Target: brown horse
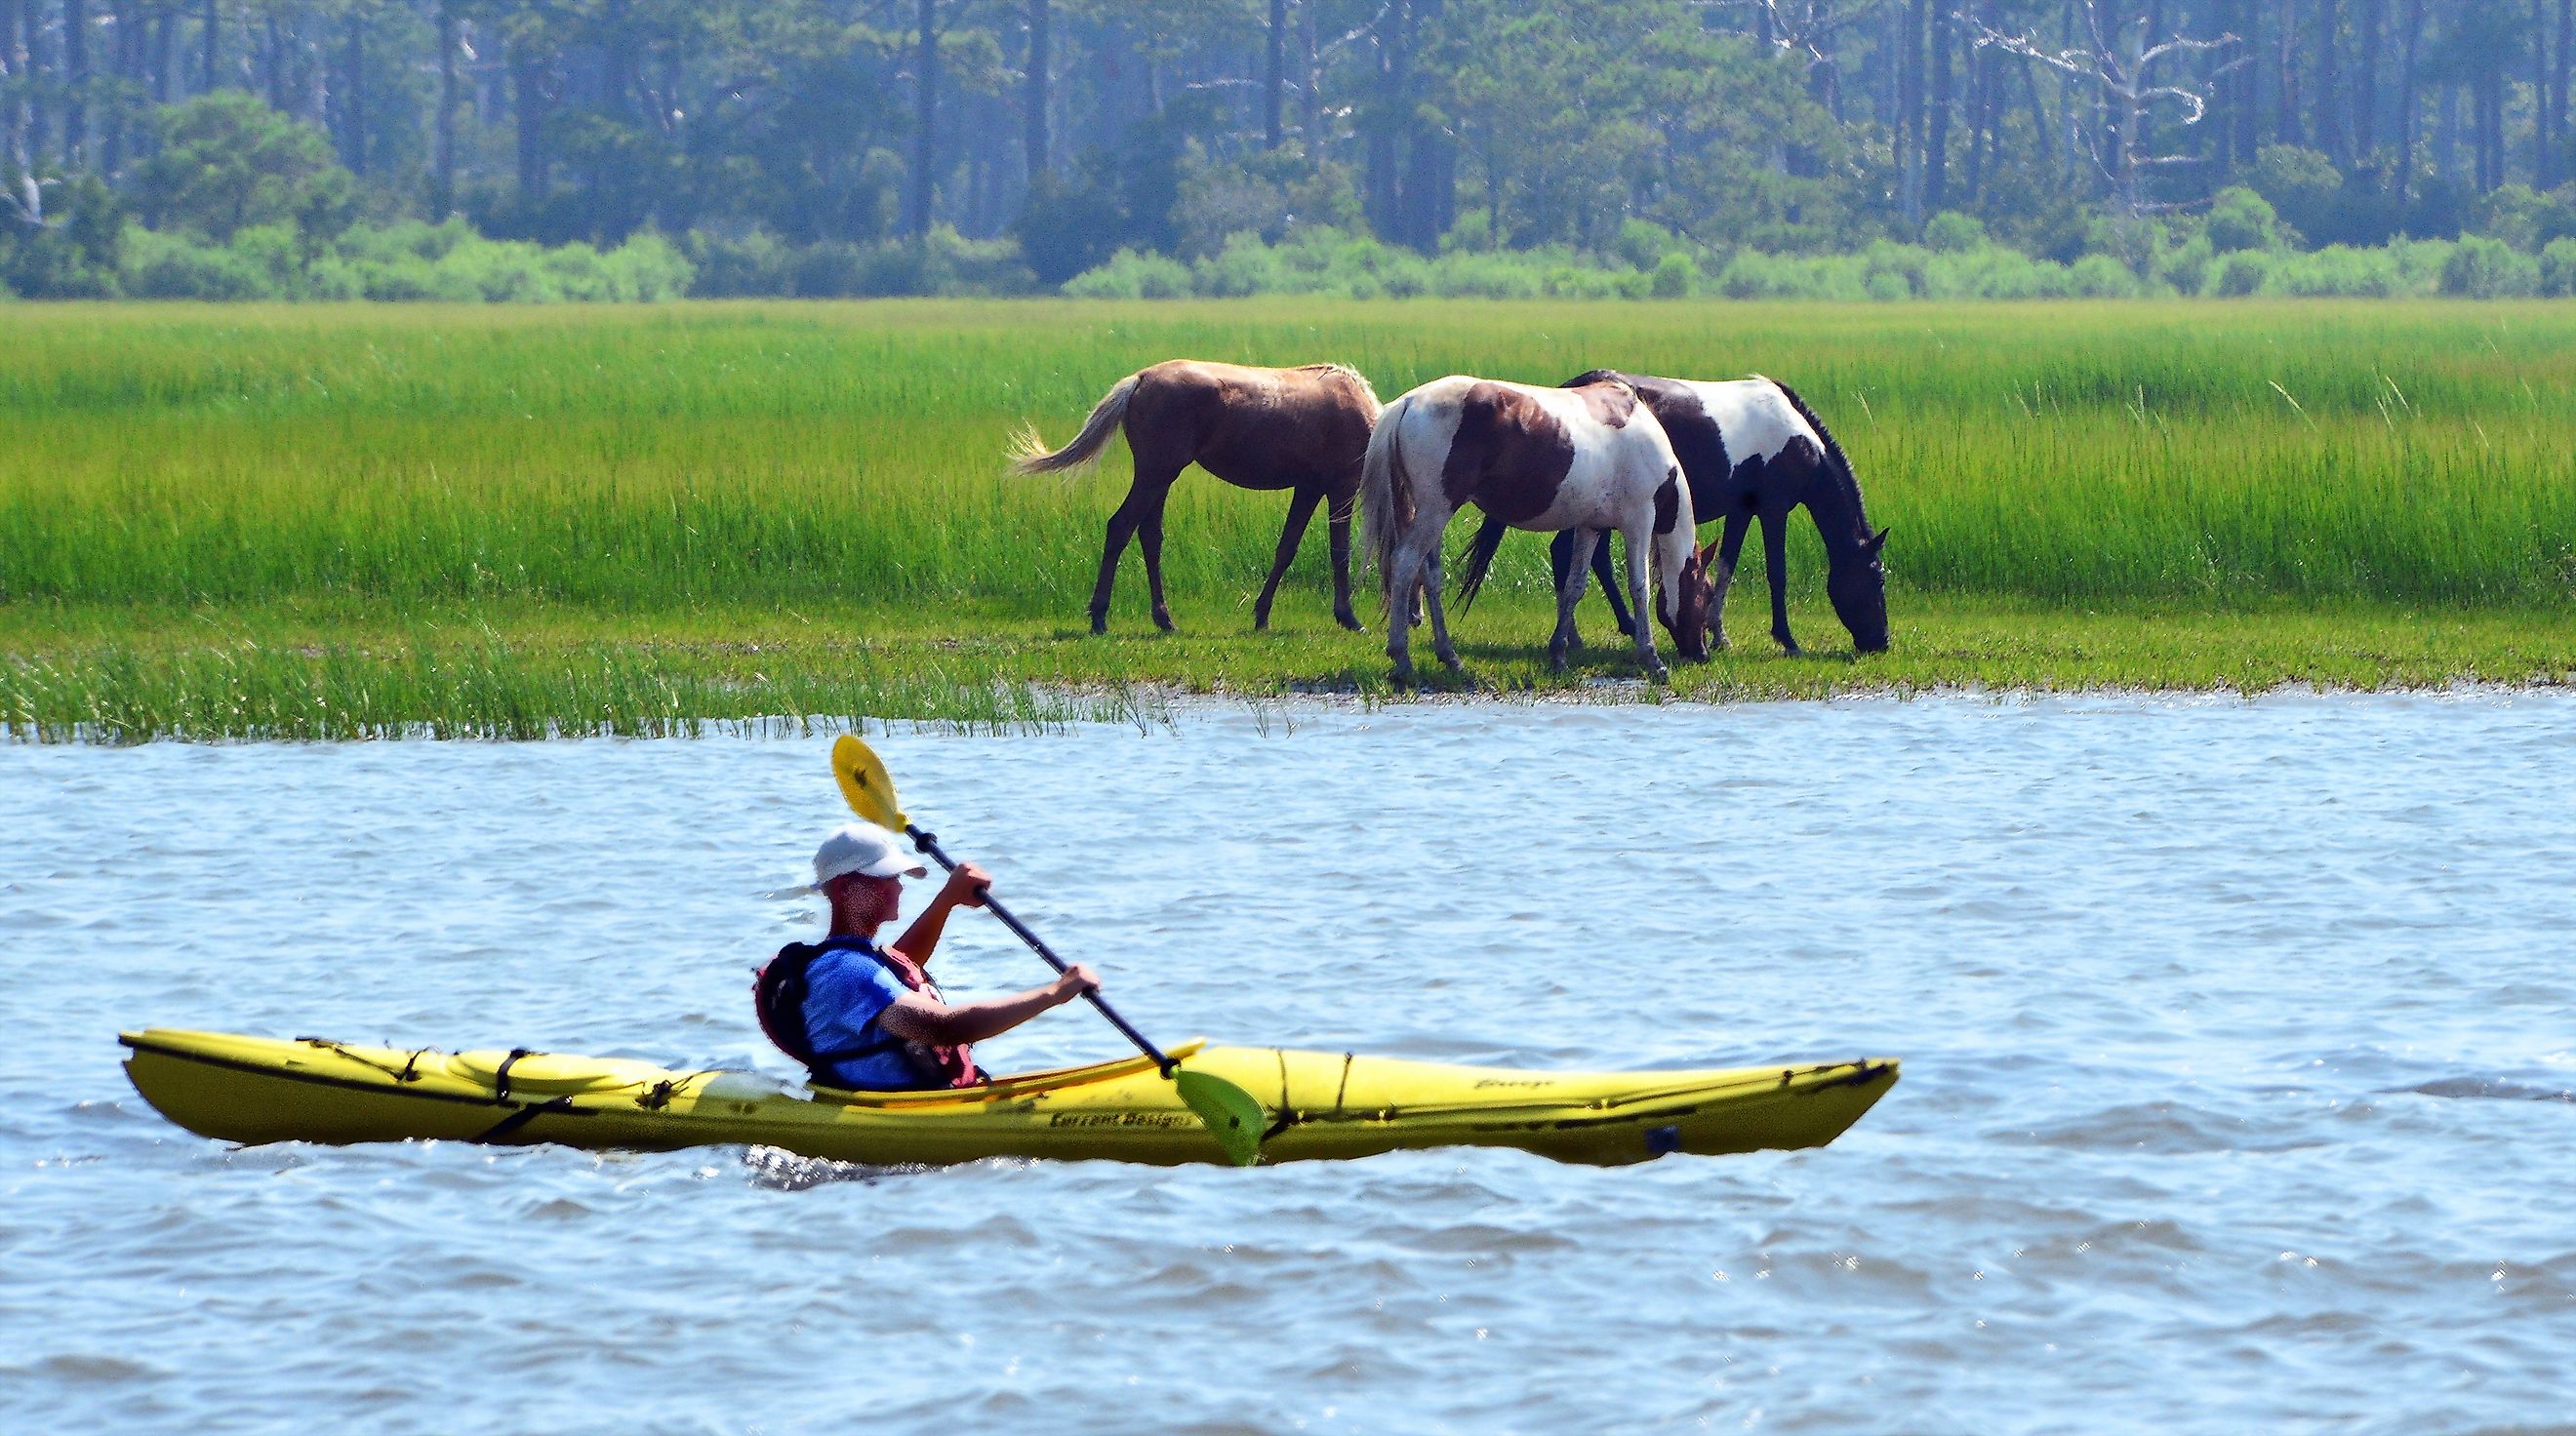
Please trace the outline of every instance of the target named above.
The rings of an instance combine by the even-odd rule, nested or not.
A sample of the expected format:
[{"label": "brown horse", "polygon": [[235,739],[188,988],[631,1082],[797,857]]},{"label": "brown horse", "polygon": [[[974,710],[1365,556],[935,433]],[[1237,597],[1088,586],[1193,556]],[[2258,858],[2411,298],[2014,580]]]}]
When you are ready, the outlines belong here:
[{"label": "brown horse", "polygon": [[1335,618],[1345,629],[1361,630],[1350,601],[1350,525],[1364,455],[1380,406],[1367,380],[1346,366],[1326,364],[1277,369],[1172,359],[1121,379],[1093,409],[1077,436],[1061,450],[1048,451],[1032,427],[1019,436],[1012,468],[1022,474],[1064,471],[1094,462],[1122,425],[1134,459],[1134,483],[1107,523],[1104,551],[1089,608],[1092,632],[1104,633],[1116,568],[1130,537],[1141,539],[1155,625],[1172,632],[1161,567],[1162,523],[1169,488],[1192,461],[1225,482],[1256,491],[1292,490],[1291,504],[1271,569],[1254,606],[1255,630],[1266,629],[1274,596],[1319,502],[1327,501]]}]

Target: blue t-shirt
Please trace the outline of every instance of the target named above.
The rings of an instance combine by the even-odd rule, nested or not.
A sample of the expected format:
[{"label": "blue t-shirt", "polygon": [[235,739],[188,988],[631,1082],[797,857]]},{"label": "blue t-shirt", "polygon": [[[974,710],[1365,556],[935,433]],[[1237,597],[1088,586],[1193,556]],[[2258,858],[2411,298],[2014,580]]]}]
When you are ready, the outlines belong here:
[{"label": "blue t-shirt", "polygon": [[914,1090],[946,1086],[946,1077],[924,1055],[917,1055],[909,1044],[882,1029],[878,1020],[887,1007],[911,991],[889,966],[877,959],[864,938],[830,938],[806,968],[808,993],[803,1010],[808,1038],[816,1054],[851,1052],[825,1064],[836,1085],[857,1090]]}]

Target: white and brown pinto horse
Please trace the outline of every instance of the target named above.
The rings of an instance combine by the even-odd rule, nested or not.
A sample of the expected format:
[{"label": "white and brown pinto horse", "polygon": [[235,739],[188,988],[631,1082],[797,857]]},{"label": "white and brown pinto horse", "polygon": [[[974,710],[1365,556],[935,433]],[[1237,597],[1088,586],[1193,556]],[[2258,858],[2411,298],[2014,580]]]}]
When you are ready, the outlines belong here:
[{"label": "white and brown pinto horse", "polygon": [[1165,599],[1161,560],[1164,509],[1170,487],[1193,461],[1226,483],[1257,491],[1291,490],[1293,495],[1269,574],[1254,604],[1255,630],[1266,629],[1274,596],[1320,501],[1328,510],[1335,619],[1347,629],[1362,628],[1350,605],[1350,527],[1362,456],[1380,408],[1367,379],[1345,365],[1322,364],[1280,369],[1247,367],[1212,361],[1171,360],[1122,378],[1096,405],[1074,440],[1051,452],[1032,428],[1022,430],[1012,469],[1023,474],[1074,470],[1096,461],[1114,433],[1124,429],[1134,461],[1132,488],[1107,522],[1104,549],[1088,611],[1093,633],[1104,633],[1117,564],[1131,537],[1143,548],[1153,621],[1164,632],[1174,628]]},{"label": "white and brown pinto horse", "polygon": [[[1447,632],[1441,596],[1441,547],[1446,528],[1458,508],[1474,503],[1495,521],[1526,530],[1571,532],[1577,559],[1558,596],[1558,622],[1548,650],[1553,667],[1563,669],[1591,553],[1607,531],[1618,530],[1627,544],[1629,594],[1638,613],[1648,608],[1648,552],[1662,593],[1658,611],[1683,658],[1704,660],[1706,608],[1711,592],[1698,551],[1690,497],[1665,431],[1629,385],[1618,381],[1554,389],[1452,375],[1418,387],[1387,406],[1366,449],[1361,502],[1388,605],[1388,652],[1400,682],[1412,678],[1409,611],[1417,587],[1427,596],[1436,654],[1454,671],[1463,671]],[[1648,626],[1639,622],[1635,638],[1640,661],[1658,680],[1666,675]]]}]

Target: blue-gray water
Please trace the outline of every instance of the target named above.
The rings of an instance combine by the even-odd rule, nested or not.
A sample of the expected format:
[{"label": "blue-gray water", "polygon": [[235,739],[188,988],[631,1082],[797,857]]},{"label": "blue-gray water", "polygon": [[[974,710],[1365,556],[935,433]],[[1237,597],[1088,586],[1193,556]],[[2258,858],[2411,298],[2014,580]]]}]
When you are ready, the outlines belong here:
[{"label": "blue-gray water", "polygon": [[[775,899],[840,811],[818,740],[0,749],[0,948],[7,976],[0,1090],[0,1425],[27,1432],[1345,1431],[2454,1432],[2563,1424],[2576,1409],[2576,699],[2485,693],[2394,697],[1873,702],[1669,708],[1485,707],[1187,717],[1175,733],[1104,727],[1034,738],[895,735],[883,743],[916,816],[1001,874],[1004,890],[1150,1032],[1546,1067],[1902,1056],[1904,1082],[1830,1149],[1588,1170],[1510,1152],[1436,1152],[1252,1171],[1007,1163],[877,1175],[718,1149],[645,1157],[439,1145],[231,1150],[166,1125],[124,1083],[114,1032],[145,1023],[464,1047],[516,1044],[785,1071],[748,1016],[748,968],[812,919]],[[1114,1054],[1117,1039],[1075,1007],[985,1050],[1000,1068]],[[943,959],[953,987],[990,990],[1040,973],[992,922],[966,916]]]}]

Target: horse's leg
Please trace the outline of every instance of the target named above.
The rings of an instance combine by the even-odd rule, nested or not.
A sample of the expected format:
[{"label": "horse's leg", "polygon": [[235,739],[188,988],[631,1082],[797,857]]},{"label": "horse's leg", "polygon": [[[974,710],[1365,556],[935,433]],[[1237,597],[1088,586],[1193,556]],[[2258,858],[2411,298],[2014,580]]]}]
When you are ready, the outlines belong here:
[{"label": "horse's leg", "polygon": [[1393,665],[1395,682],[1408,685],[1415,677],[1410,653],[1411,624],[1396,607],[1407,602],[1420,578],[1421,554],[1416,542],[1416,528],[1409,526],[1398,539],[1389,570],[1390,611],[1386,652]]},{"label": "horse's leg", "polygon": [[1798,656],[1802,651],[1791,634],[1786,610],[1785,515],[1766,510],[1761,515],[1765,562],[1772,609],[1772,634],[1789,656]]},{"label": "horse's leg", "polygon": [[1161,559],[1164,513],[1170,485],[1168,480],[1143,516],[1139,532],[1139,544],[1147,571],[1152,619],[1159,630],[1166,633],[1176,631],[1166,601]]},{"label": "horse's leg", "polygon": [[[1561,593],[1566,585],[1569,567],[1574,563],[1573,530],[1558,530],[1550,539],[1551,592]],[[1583,646],[1578,630],[1567,637],[1571,649],[1578,650]],[[1558,630],[1552,631],[1551,648],[1556,643],[1556,633],[1564,628],[1561,622]]]},{"label": "horse's leg", "polygon": [[1088,611],[1093,634],[1106,633],[1106,621],[1119,559],[1136,532],[1149,507],[1158,513],[1174,474],[1163,474],[1140,463],[1128,494],[1107,522],[1103,554]]},{"label": "horse's leg", "polygon": [[1295,556],[1314,509],[1322,496],[1320,490],[1301,487],[1294,491],[1270,572],[1255,604],[1254,614],[1256,631],[1266,630],[1276,590]]},{"label": "horse's leg", "polygon": [[[1659,683],[1667,678],[1667,672],[1656,649],[1649,607],[1653,600],[1649,583],[1648,569],[1652,539],[1653,514],[1650,506],[1640,514],[1628,515],[1628,524],[1621,531],[1628,573],[1627,582],[1635,616],[1634,639],[1640,659],[1649,675]],[[1681,575],[1666,576],[1667,583],[1679,583]]]},{"label": "horse's leg", "polygon": [[1343,494],[1335,497],[1327,507],[1327,516],[1332,572],[1335,621],[1346,630],[1364,633],[1365,627],[1352,608],[1350,556],[1355,494]]},{"label": "horse's leg", "polygon": [[1709,611],[1709,629],[1714,650],[1728,647],[1724,627],[1724,608],[1751,519],[1750,511],[1737,510],[1729,513],[1724,523],[1718,560],[1711,575],[1714,590]]},{"label": "horse's leg", "polygon": [[1621,583],[1615,572],[1608,533],[1606,530],[1593,551],[1592,562],[1593,571],[1599,580],[1618,626],[1619,632],[1624,636],[1633,635],[1642,619],[1643,609],[1632,610],[1621,598]]},{"label": "horse's leg", "polygon": [[[1630,632],[1630,619],[1610,570],[1607,543],[1605,538],[1594,547],[1589,562],[1591,570],[1600,577],[1606,599],[1622,635]],[[1552,590],[1562,591],[1568,579],[1570,569],[1576,562],[1573,529],[1559,530],[1550,541]],[[1570,650],[1579,650],[1584,646],[1578,628],[1569,635]]]},{"label": "horse's leg", "polygon": [[1603,535],[1601,529],[1577,528],[1563,531],[1551,544],[1552,557],[1562,554],[1562,562],[1557,564],[1558,621],[1548,647],[1551,670],[1560,673],[1566,670],[1568,650],[1577,644],[1575,612],[1592,568],[1591,560]]},{"label": "horse's leg", "polygon": [[1436,656],[1454,673],[1464,678],[1464,670],[1446,628],[1443,589],[1445,581],[1441,551],[1444,534],[1435,533],[1426,547],[1425,575],[1422,587],[1427,600]]}]

